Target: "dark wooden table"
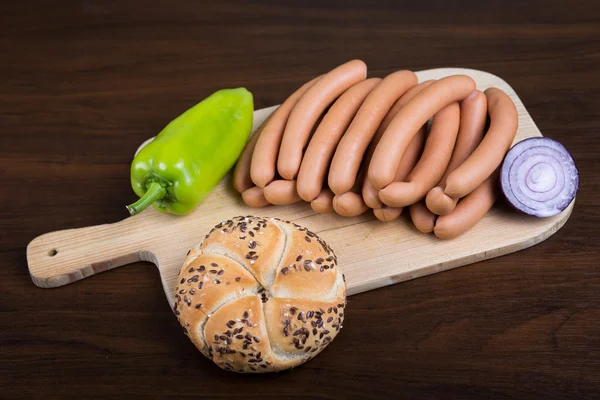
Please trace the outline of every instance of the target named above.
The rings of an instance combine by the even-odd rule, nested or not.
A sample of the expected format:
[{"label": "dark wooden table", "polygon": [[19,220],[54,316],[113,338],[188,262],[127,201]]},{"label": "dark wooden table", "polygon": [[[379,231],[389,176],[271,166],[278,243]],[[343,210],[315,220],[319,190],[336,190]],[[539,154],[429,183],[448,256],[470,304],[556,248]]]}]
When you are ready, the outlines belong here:
[{"label": "dark wooden table", "polygon": [[[438,1],[388,2],[260,1],[256,2],[148,1],[39,1],[4,1],[0,7],[0,198],[0,254],[0,398],[56,399],[97,398],[306,398],[598,398],[600,394],[600,269],[598,196],[600,191],[600,2],[596,1],[462,2]],[[575,157],[581,176],[581,187],[573,215],[565,227],[547,241],[526,251],[351,297],[343,332],[321,356],[296,370],[276,375],[242,376],[221,371],[199,353],[183,334],[164,297],[155,268],[146,262],[128,266],[55,290],[38,289],[29,279],[24,248],[33,237],[49,231],[118,221],[126,216],[123,205],[134,199],[129,183],[129,164],[136,147],[186,108],[221,87],[246,86],[254,93],[257,109],[281,102],[299,84],[351,58],[365,59],[373,77],[397,70],[458,66],[485,70],[505,78],[516,90],[544,135],[562,141]]]}]

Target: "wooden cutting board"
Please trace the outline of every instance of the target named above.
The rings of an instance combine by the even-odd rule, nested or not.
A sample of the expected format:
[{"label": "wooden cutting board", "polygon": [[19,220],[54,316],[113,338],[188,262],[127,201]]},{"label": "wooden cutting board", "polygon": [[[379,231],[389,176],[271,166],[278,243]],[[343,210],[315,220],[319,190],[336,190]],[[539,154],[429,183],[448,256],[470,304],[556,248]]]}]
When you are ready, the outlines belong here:
[{"label": "wooden cutting board", "polygon": [[[229,175],[193,213],[184,217],[161,214],[150,208],[138,215],[116,223],[48,233],[35,238],[27,246],[27,259],[31,278],[37,286],[45,288],[59,287],[116,267],[142,260],[154,263],[159,269],[165,293],[170,303],[174,295],[177,275],[188,250],[199,242],[214,225],[238,215],[253,215],[282,218],[305,226],[317,233],[330,244],[338,256],[339,264],[346,276],[350,295],[518,251],[534,245],[546,239],[561,228],[571,214],[573,203],[559,215],[542,219],[526,216],[511,210],[499,202],[474,229],[453,240],[443,241],[430,234],[422,234],[416,230],[404,215],[395,221],[386,223],[376,220],[370,211],[355,218],[346,218],[333,214],[315,214],[307,203],[253,209],[244,205],[239,194],[235,192]],[[508,93],[516,104],[519,114],[519,129],[515,141],[542,135],[514,90],[499,77],[478,70],[444,68],[417,72],[419,80],[438,79],[448,75],[465,74],[474,78],[480,91],[495,86]],[[277,107],[271,107],[254,112],[254,130]]]}]

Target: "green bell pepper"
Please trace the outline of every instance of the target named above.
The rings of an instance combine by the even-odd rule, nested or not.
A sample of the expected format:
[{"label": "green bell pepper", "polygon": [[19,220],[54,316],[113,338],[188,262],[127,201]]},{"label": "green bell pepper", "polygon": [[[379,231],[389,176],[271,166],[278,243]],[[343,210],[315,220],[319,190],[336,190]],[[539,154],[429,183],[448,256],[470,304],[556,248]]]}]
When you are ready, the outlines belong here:
[{"label": "green bell pepper", "polygon": [[189,213],[203,200],[233,166],[240,155],[251,133],[253,116],[253,95],[244,88],[220,90],[186,111],[170,123],[149,143],[138,152],[131,165],[131,186],[140,199],[127,207],[131,215],[139,213],[151,204],[159,211],[180,215]]}]

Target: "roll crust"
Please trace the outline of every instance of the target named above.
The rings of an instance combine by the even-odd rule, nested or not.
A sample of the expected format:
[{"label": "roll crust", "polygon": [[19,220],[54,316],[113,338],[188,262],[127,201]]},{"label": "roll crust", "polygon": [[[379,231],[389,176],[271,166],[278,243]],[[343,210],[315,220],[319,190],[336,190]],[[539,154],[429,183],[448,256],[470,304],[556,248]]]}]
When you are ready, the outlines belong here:
[{"label": "roll crust", "polygon": [[230,371],[255,373],[279,371],[300,365],[318,354],[335,338],[342,326],[346,301],[346,285],[333,250],[318,235],[299,225],[277,219],[247,216],[234,218],[216,225],[202,242],[189,252],[179,274],[173,309],[185,333],[202,353],[222,368]]}]

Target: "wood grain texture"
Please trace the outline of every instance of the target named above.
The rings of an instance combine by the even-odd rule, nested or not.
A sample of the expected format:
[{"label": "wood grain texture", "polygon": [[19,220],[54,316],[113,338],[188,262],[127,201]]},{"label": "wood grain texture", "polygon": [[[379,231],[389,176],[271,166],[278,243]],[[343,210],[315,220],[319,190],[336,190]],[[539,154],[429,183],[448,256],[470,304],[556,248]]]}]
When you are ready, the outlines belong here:
[{"label": "wood grain texture", "polygon": [[[600,5],[597,1],[461,2],[322,1],[168,2],[69,0],[59,2],[32,0],[25,2],[1,2],[0,153],[0,280],[0,399],[219,398],[271,399],[486,398],[595,399],[600,391],[600,271],[598,196],[600,192],[600,79]],[[257,109],[276,104],[311,76],[353,57],[365,59],[373,76],[382,76],[399,68],[421,70],[447,66],[460,66],[488,71],[503,78],[514,88],[544,135],[561,141],[573,154],[582,178],[577,203],[567,224],[546,242],[519,252],[350,297],[342,334],[318,358],[292,372],[263,377],[233,376],[212,366],[183,335],[164,298],[157,268],[143,261],[54,290],[39,289],[30,281],[25,254],[27,243],[44,232],[116,222],[126,217],[123,205],[133,200],[128,178],[131,155],[143,140],[157,133],[172,118],[219,87],[244,85],[256,94]]]},{"label": "wood grain texture", "polygon": [[[227,176],[197,209],[184,217],[161,214],[152,209],[117,223],[48,233],[34,239],[27,247],[27,257],[30,274],[36,285],[47,288],[58,287],[119,266],[142,260],[154,262],[159,270],[162,284],[169,303],[173,302],[177,278],[187,252],[194,246],[218,223],[240,215],[255,215],[280,218],[300,224],[321,235],[335,250],[347,282],[349,295],[359,293],[521,250],[545,240],[563,226],[572,212],[574,202],[559,215],[549,218],[526,217],[508,207],[502,200],[470,231],[453,240],[439,240],[432,234],[419,233],[407,218],[389,223],[378,221],[371,212],[353,218],[345,218],[333,213],[326,215],[315,213],[308,203],[302,202],[287,206],[271,206],[258,209],[247,207],[232,188],[231,176]],[[541,134],[514,89],[497,76],[481,71],[456,68],[445,68],[417,72],[420,82],[461,74],[473,77],[480,92],[492,87],[503,89],[514,100],[519,116],[519,126],[514,143]],[[254,112],[253,134],[276,108],[271,107]]]}]

